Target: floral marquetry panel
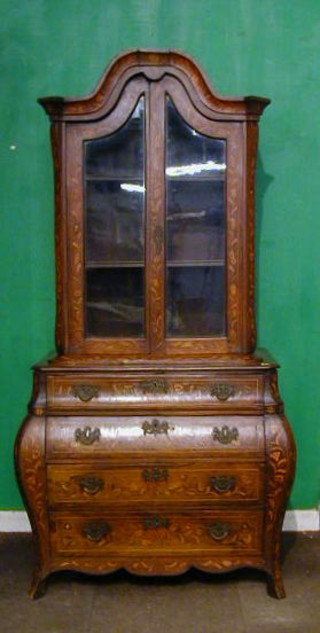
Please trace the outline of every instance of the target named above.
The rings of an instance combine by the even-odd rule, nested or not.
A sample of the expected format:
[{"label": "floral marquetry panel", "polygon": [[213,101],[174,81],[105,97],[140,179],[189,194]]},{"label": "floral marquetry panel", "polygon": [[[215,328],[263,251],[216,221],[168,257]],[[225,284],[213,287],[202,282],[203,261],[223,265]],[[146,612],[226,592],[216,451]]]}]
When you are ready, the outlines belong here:
[{"label": "floral marquetry panel", "polygon": [[126,548],[129,553],[132,548],[137,554],[142,552],[146,547],[150,550],[171,550],[178,552],[187,547],[189,551],[196,552],[200,547],[202,551],[222,551],[228,548],[237,551],[258,552],[260,548],[261,522],[261,513],[251,513],[249,517],[245,512],[239,517],[226,512],[222,515],[215,513],[203,512],[200,520],[195,517],[185,517],[173,515],[169,512],[165,515],[153,514],[149,512],[138,515],[126,515],[122,516],[114,515],[110,518],[106,516],[88,520],[84,518],[74,518],[62,517],[55,521],[52,536],[52,545],[56,553],[62,553],[72,550],[79,553],[89,551],[94,555],[98,556],[107,550],[121,552],[121,548]]},{"label": "floral marquetry panel", "polygon": [[53,503],[65,503],[74,502],[85,504],[98,505],[104,503],[113,503],[120,504],[124,502],[137,503],[144,500],[149,501],[156,500],[170,502],[226,501],[230,502],[241,499],[250,502],[259,502],[263,496],[263,465],[241,467],[231,462],[226,468],[220,464],[214,465],[209,462],[206,466],[198,466],[188,463],[184,466],[150,466],[138,468],[115,468],[108,470],[98,469],[91,471],[82,467],[66,466],[48,466],[48,490],[49,500]]},{"label": "floral marquetry panel", "polygon": [[132,406],[147,408],[152,403],[156,406],[163,406],[167,404],[171,406],[188,408],[191,404],[195,403],[225,410],[229,408],[234,409],[240,405],[257,409],[262,406],[264,395],[264,384],[262,379],[256,376],[239,377],[238,375],[198,376],[192,377],[188,374],[177,376],[156,376],[151,379],[145,375],[136,375],[129,377],[104,376],[100,374],[85,375],[81,373],[68,376],[47,376],[47,401],[49,409],[98,410],[106,410],[106,408]]}]

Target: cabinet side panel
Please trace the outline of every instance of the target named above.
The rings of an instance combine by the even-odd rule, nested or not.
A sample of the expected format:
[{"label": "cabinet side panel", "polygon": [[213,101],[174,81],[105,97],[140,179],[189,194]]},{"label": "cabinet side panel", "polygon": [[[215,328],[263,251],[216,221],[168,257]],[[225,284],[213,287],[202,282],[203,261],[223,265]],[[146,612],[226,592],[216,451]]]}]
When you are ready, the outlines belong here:
[{"label": "cabinet side panel", "polygon": [[63,163],[64,139],[64,132],[65,128],[63,123],[56,123],[51,125],[51,141],[54,170],[55,210],[55,243],[56,265],[56,345],[59,352],[63,353],[67,347],[67,336],[66,315],[65,306],[67,305],[66,296],[67,289],[66,268],[66,253],[65,249],[66,239],[65,216],[65,193]]},{"label": "cabinet side panel", "polygon": [[284,592],[282,584],[280,566],[281,530],[287,503],[294,477],[295,470],[296,452],[294,438],[288,421],[284,415],[266,415],[265,420],[267,463],[266,515],[265,536],[265,553],[268,572],[273,580],[275,590],[279,597],[284,597]]},{"label": "cabinet side panel", "polygon": [[246,185],[247,189],[246,193],[247,205],[247,229],[246,233],[247,239],[246,249],[247,257],[247,273],[244,278],[247,279],[247,290],[246,294],[247,306],[246,312],[247,320],[245,348],[245,352],[250,353],[254,351],[256,343],[255,298],[255,243],[254,239],[255,231],[255,176],[258,138],[258,126],[256,122],[247,122],[247,174]]},{"label": "cabinet side panel", "polygon": [[40,584],[49,573],[49,537],[48,524],[45,464],[45,417],[28,416],[23,422],[15,444],[15,461],[18,480],[25,503],[32,528],[36,550],[37,560],[34,572],[33,582],[30,592],[32,597],[36,597]]}]

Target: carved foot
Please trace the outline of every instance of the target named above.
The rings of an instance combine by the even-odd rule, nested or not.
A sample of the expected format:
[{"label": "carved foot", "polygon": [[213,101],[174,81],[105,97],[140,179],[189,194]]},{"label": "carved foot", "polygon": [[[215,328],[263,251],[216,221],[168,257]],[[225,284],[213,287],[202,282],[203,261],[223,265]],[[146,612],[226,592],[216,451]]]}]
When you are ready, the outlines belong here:
[{"label": "carved foot", "polygon": [[33,577],[32,583],[30,588],[29,590],[29,594],[30,598],[34,600],[39,598],[43,596],[45,594],[46,590],[46,577],[41,576],[38,572],[36,572]]},{"label": "carved foot", "polygon": [[284,587],[280,570],[276,570],[274,573],[269,575],[268,580],[268,591],[269,595],[278,599],[281,599],[286,597],[286,595]]}]

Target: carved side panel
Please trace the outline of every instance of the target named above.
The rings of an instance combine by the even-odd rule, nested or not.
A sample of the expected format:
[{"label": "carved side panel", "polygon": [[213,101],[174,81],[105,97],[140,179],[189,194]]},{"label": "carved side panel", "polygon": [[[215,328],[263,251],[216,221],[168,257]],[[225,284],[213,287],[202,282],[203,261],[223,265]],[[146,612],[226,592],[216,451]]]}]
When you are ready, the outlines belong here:
[{"label": "carved side panel", "polygon": [[15,459],[18,478],[22,494],[26,504],[35,542],[37,555],[37,562],[34,574],[33,584],[31,588],[31,595],[34,596],[38,589],[40,584],[49,572],[49,536],[48,532],[47,497],[44,459],[45,441],[45,418],[41,417],[28,416],[23,423],[17,438],[15,448]]}]

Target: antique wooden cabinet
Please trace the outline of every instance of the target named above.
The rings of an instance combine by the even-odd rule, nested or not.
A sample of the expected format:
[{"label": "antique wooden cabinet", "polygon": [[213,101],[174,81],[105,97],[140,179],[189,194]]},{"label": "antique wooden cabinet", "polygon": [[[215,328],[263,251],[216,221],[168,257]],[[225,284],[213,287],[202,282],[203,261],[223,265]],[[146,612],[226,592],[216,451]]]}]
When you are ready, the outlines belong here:
[{"label": "antique wooden cabinet", "polygon": [[254,287],[254,178],[259,118],[269,101],[260,97],[225,98],[214,93],[194,61],[178,52],[132,51],[115,58],[93,93],[83,99],[47,98],[39,100],[50,118],[55,177],[57,310],[56,329],[57,356],[34,368],[34,389],[29,412],[16,441],[16,466],[37,545],[38,561],[31,589],[32,598],[40,595],[50,572],[66,569],[101,574],[124,568],[138,575],[179,574],[192,567],[216,573],[242,567],[254,567],[266,571],[273,594],[284,597],[279,558],[282,521],[294,473],[294,443],[277,387],[277,366],[266,354],[255,350]]}]

